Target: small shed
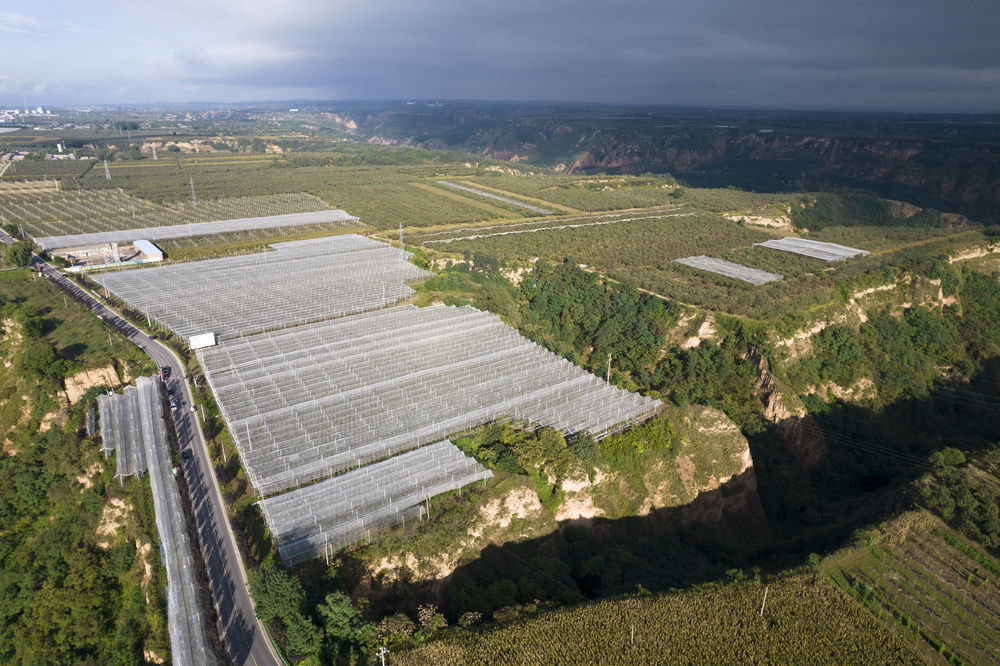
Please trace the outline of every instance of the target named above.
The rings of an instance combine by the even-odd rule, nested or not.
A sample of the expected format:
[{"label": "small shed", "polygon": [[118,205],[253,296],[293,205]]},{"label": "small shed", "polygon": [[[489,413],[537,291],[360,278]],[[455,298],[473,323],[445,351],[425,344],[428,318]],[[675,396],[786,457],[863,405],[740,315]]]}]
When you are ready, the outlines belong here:
[{"label": "small shed", "polygon": [[141,239],[139,240],[135,240],[133,244],[135,248],[141,252],[144,258],[144,261],[163,261],[164,257],[162,250],[150,241]]}]

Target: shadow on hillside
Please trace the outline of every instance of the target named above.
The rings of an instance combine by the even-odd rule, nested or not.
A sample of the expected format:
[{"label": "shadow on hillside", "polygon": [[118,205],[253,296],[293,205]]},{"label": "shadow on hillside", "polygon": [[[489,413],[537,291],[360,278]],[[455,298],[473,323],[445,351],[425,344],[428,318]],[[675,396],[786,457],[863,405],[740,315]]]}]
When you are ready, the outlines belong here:
[{"label": "shadow on hillside", "polygon": [[[808,562],[808,554],[838,547],[856,531],[911,506],[907,486],[928,470],[927,456],[949,445],[972,451],[1000,441],[1000,397],[991,402],[981,396],[996,396],[1000,387],[1000,359],[994,359],[971,384],[944,385],[927,397],[899,401],[878,412],[850,404],[832,404],[812,412],[810,429],[825,443],[826,452],[816,465],[803,467],[797,443],[783,440],[788,431],[775,427],[749,439],[756,467],[716,490],[703,493],[689,506],[657,510],[645,517],[565,523],[547,536],[485,548],[476,558],[440,580],[413,583],[405,577],[385,586],[375,580],[365,592],[376,614],[400,612],[415,613],[417,606],[435,598],[452,621],[467,611],[479,611],[486,617],[502,607],[539,602],[560,605],[638,592],[661,592],[744,575],[752,569],[764,574]],[[343,552],[341,571],[349,581],[364,578],[362,564]]]}]

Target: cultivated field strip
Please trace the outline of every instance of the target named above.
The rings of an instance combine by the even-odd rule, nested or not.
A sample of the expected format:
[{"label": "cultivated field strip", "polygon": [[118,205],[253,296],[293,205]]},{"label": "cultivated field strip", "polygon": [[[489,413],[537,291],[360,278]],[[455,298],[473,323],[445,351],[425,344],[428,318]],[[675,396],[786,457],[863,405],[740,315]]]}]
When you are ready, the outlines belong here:
[{"label": "cultivated field strip", "polygon": [[859,557],[853,555],[842,573],[853,594],[883,618],[896,625],[906,635],[914,634],[952,663],[997,663],[1000,659],[1000,585],[989,564],[984,564],[945,540],[948,534],[940,530],[918,528],[900,543],[880,546]]},{"label": "cultivated field strip", "polygon": [[832,243],[811,240],[794,237],[787,237],[780,239],[774,239],[759,243],[755,243],[755,245],[802,255],[826,261],[841,261],[858,256],[869,255],[868,251]]},{"label": "cultivated field strip", "polygon": [[550,215],[554,212],[552,211],[506,197],[501,196],[494,193],[444,180],[437,180],[438,184],[484,197],[490,198],[544,215]]},{"label": "cultivated field strip", "polygon": [[275,251],[249,255],[98,275],[94,279],[141,312],[183,337],[210,332],[225,338],[310,322],[381,307],[409,297],[415,292],[406,283],[432,275],[408,263],[409,254],[382,243],[352,234],[340,236],[271,244]]},{"label": "cultivated field strip", "polygon": [[[198,586],[184,512],[174,474],[159,377],[138,377],[135,386],[126,387],[121,395],[101,395],[98,400],[103,440],[102,449],[114,448],[116,452],[117,476],[140,474],[148,469],[162,559],[167,575],[167,616],[173,664],[206,664],[214,662],[204,632],[204,620],[198,596]],[[127,469],[122,469],[123,461]]]},{"label": "cultivated field strip", "polygon": [[491,472],[464,454],[449,441],[444,440],[294,491],[264,500],[259,505],[272,535],[277,541],[279,554],[286,564],[293,564],[331,552],[370,536],[371,530],[395,524],[409,517],[421,518],[424,510],[420,503],[434,496],[492,476]]},{"label": "cultivated field strip", "polygon": [[670,213],[662,212],[655,214],[644,214],[621,217],[597,216],[603,219],[589,218],[593,221],[570,223],[562,219],[541,223],[534,223],[528,228],[510,228],[526,226],[524,224],[512,225],[507,225],[507,230],[487,233],[469,234],[440,239],[430,239],[422,241],[425,245],[431,243],[447,243],[481,239],[493,237],[581,228],[611,225],[620,223],[638,221],[652,221],[670,218],[689,217],[697,214],[693,212],[685,213]]},{"label": "cultivated field strip", "polygon": [[753,268],[741,264],[702,255],[673,260],[677,263],[740,280],[758,286],[783,279],[783,275]]},{"label": "cultivated field strip", "polygon": [[329,210],[330,206],[316,197],[302,192],[202,200],[195,205],[192,201],[159,204],[127,194],[120,190],[46,191],[20,191],[6,187],[0,189],[0,211],[7,222],[22,225],[25,231],[35,237],[75,235],[116,230],[170,226],[181,224],[273,216],[294,213],[306,213]]},{"label": "cultivated field strip", "polygon": [[470,308],[405,306],[231,340],[197,352],[255,490],[265,496],[403,452],[488,421],[508,419],[534,426],[550,426],[567,433],[586,431],[598,437],[653,414],[660,402],[618,389],[526,339],[494,315]]},{"label": "cultivated field strip", "polygon": [[307,213],[294,213],[253,218],[231,219],[207,222],[196,222],[164,226],[129,228],[111,231],[70,235],[40,237],[34,239],[43,250],[92,245],[114,242],[125,242],[141,238],[153,240],[200,236],[260,229],[270,229],[322,224],[332,224],[351,226],[358,224],[359,220],[342,210],[326,210]]}]

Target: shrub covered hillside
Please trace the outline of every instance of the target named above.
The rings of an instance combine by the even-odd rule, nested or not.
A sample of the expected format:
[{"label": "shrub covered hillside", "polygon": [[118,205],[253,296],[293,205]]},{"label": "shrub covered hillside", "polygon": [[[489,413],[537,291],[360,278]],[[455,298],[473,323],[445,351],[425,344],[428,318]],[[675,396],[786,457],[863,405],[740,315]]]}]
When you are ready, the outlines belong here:
[{"label": "shrub covered hillside", "polygon": [[165,580],[156,548],[154,515],[148,485],[133,480],[123,486],[113,480],[114,462],[99,455],[97,437],[85,434],[97,393],[119,385],[122,377],[153,370],[125,340],[108,334],[95,317],[61,295],[48,281],[21,270],[0,273],[3,337],[0,347],[0,435],[3,439],[3,455],[0,459],[0,662],[15,664],[100,663],[141,663],[146,659],[169,658],[164,591]]}]

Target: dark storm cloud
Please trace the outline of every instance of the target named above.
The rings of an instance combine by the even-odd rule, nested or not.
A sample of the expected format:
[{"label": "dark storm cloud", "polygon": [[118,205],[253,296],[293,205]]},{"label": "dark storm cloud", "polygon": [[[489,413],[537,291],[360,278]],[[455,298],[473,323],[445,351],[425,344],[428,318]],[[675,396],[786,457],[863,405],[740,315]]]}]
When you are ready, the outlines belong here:
[{"label": "dark storm cloud", "polygon": [[420,98],[545,99],[696,104],[819,106],[1000,110],[1000,50],[994,33],[1000,22],[1000,4],[994,0],[908,0],[817,2],[723,0],[700,2],[525,0],[490,1],[441,0],[421,6],[399,0],[374,0],[364,3],[323,0],[175,0],[169,3],[118,2],[112,9],[120,25],[152,24],[136,91],[147,81],[156,81],[162,99],[244,99],[289,96],[321,98]]}]

